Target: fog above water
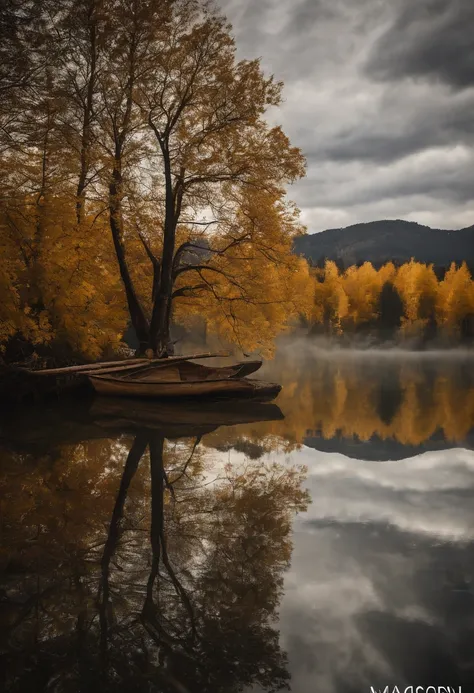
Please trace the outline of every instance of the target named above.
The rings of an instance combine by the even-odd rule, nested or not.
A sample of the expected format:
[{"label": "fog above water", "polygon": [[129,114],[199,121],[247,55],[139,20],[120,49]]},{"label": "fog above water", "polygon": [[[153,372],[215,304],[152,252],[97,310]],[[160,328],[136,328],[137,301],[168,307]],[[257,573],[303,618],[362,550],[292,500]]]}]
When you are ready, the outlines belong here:
[{"label": "fog above water", "polygon": [[358,338],[351,344],[350,342],[342,343],[328,338],[304,336],[295,334],[282,337],[277,341],[276,356],[287,356],[291,353],[296,359],[333,358],[348,360],[362,358],[413,360],[417,361],[438,360],[448,361],[457,360],[474,360],[474,347],[459,346],[450,348],[441,348],[434,343],[426,345],[423,349],[415,348],[408,343],[404,346],[399,343],[386,342],[374,345],[374,340]]}]

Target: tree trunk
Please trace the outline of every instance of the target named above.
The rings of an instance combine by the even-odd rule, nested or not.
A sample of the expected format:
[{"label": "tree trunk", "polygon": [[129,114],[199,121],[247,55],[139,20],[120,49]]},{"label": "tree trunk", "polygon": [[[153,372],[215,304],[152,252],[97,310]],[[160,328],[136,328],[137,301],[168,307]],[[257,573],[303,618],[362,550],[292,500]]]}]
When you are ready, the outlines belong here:
[{"label": "tree trunk", "polygon": [[148,322],[133,285],[132,279],[128,268],[123,241],[123,224],[121,200],[123,183],[120,162],[117,157],[109,187],[109,200],[110,226],[121,276],[125,289],[128,307],[132,324],[135,330],[139,343],[140,352],[144,353],[150,344],[149,335],[150,334]]},{"label": "tree trunk", "polygon": [[[55,114],[48,102],[45,129],[42,142],[41,177],[40,186],[36,197],[35,208],[36,217],[34,234],[31,245],[32,249],[31,260],[30,280],[28,284],[28,304],[38,315],[45,307],[43,296],[44,268],[41,256],[45,234],[44,208],[50,173],[49,157],[51,144],[50,137],[55,125]],[[52,90],[52,79],[48,71],[47,80],[48,90]]]},{"label": "tree trunk", "polygon": [[168,356],[170,351],[170,326],[173,280],[173,262],[174,258],[176,229],[177,221],[175,211],[175,203],[172,180],[170,159],[167,145],[163,145],[162,150],[164,159],[166,198],[166,207],[160,280],[158,294],[154,303],[150,328],[150,346],[157,356],[162,357]]},{"label": "tree trunk", "polygon": [[171,344],[169,318],[170,314],[169,304],[171,299],[165,293],[161,293],[158,297],[154,307],[154,313],[157,317],[156,320],[157,326],[152,328],[153,331],[150,332],[150,340],[149,344],[154,353],[159,357],[165,358],[169,356],[171,351]]}]

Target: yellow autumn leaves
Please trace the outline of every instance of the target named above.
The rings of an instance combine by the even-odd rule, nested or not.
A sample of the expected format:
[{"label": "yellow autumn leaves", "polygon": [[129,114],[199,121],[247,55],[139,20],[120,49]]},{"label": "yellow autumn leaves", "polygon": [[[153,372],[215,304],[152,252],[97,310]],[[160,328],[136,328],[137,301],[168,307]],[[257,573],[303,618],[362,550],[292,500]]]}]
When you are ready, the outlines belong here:
[{"label": "yellow autumn leaves", "polygon": [[[446,271],[443,278],[438,278],[433,267],[412,260],[397,268],[391,261],[377,270],[368,261],[359,267],[353,266],[342,272],[333,261],[327,261],[324,268],[312,270],[316,280],[314,305],[312,320],[315,324],[324,323],[329,332],[338,333],[354,331],[360,328],[374,326],[380,318],[384,308],[381,304],[382,289],[390,284],[394,294],[398,294],[400,302],[400,334],[407,336],[415,336],[422,333],[431,322],[439,331],[451,337],[465,336],[464,332],[469,329],[466,324],[474,318],[474,283],[465,262],[459,267],[454,264]],[[388,315],[388,319],[397,317]]]},{"label": "yellow autumn leaves", "polygon": [[107,231],[102,220],[88,215],[79,228],[75,219],[73,199],[52,197],[47,198],[41,209],[41,228],[38,234],[38,217],[34,206],[27,197],[13,208],[0,208],[0,253],[2,260],[0,274],[0,350],[14,341],[17,358],[23,353],[26,358],[33,348],[40,353],[48,345],[58,357],[67,358],[74,354],[93,359],[118,346],[127,323],[125,307]]},{"label": "yellow autumn leaves", "polygon": [[[295,207],[286,200],[286,186],[305,174],[305,159],[279,126],[270,126],[263,113],[281,103],[282,84],[264,73],[258,60],[238,60],[235,43],[225,18],[207,0],[176,0],[170,3],[97,0],[55,0],[36,9],[31,2],[7,9],[10,23],[17,29],[17,41],[5,36],[1,51],[8,60],[0,78],[0,299],[0,356],[8,362],[22,362],[35,355],[55,361],[100,357],[117,350],[128,326],[132,326],[142,353],[148,347],[161,356],[171,350],[170,322],[190,324],[196,315],[223,341],[237,343],[243,349],[268,351],[273,338],[302,312],[308,316],[313,298],[307,264],[292,255],[292,239],[302,230]],[[181,244],[203,244],[209,251],[195,267],[182,262]],[[22,71],[21,87],[4,75]],[[29,37],[31,32],[38,38],[32,47]]]}]

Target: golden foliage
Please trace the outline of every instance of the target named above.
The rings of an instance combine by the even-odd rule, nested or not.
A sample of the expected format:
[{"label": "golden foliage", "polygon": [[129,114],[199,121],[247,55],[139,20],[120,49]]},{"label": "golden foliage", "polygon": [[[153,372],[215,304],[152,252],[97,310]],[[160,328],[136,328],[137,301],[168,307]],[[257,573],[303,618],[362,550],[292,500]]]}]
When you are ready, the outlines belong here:
[{"label": "golden foliage", "polygon": [[436,307],[439,324],[452,333],[458,333],[463,320],[466,316],[474,314],[474,284],[468,268],[464,262],[459,269],[453,264],[445,275],[444,280],[440,283],[436,297]]},{"label": "golden foliage", "polygon": [[119,346],[126,323],[126,313],[113,260],[111,244],[103,222],[88,216],[78,228],[74,207],[69,200],[47,196],[39,210],[28,197],[12,209],[4,208],[0,210],[0,225],[3,242],[2,254],[7,260],[3,271],[8,271],[8,281],[2,293],[6,300],[2,302],[2,332],[0,342],[17,333],[34,345],[53,344],[58,351],[67,346],[67,351],[93,359]]},{"label": "golden foliage", "polygon": [[[239,204],[227,220],[227,225],[213,241],[213,261],[187,273],[175,286],[178,291],[188,283],[190,274],[195,275],[198,288],[193,290],[193,299],[189,299],[186,292],[175,303],[175,318],[183,322],[198,315],[205,322],[209,333],[215,333],[226,342],[238,344],[243,350],[258,350],[266,354],[271,353],[275,336],[291,326],[301,316],[310,317],[314,283],[306,262],[292,254],[291,249],[294,236],[302,230],[297,223],[297,211],[283,200],[281,194],[271,194],[258,191],[239,196]],[[246,239],[231,247],[236,234]]]},{"label": "golden foliage", "polygon": [[316,281],[312,319],[313,324],[323,323],[339,332],[348,331],[363,326],[376,326],[381,313],[380,298],[383,286],[388,283],[393,284],[403,302],[404,314],[401,321],[401,334],[408,336],[420,335],[430,322],[436,324],[441,334],[459,335],[463,321],[474,317],[474,283],[465,262],[460,268],[453,264],[446,273],[443,280],[439,281],[432,266],[427,266],[413,260],[397,268],[389,262],[377,270],[368,261],[359,267],[354,266],[341,273],[334,262],[327,261],[323,270],[312,270]]},{"label": "golden foliage", "polygon": [[[0,345],[15,336],[34,344],[64,345],[70,354],[95,358],[118,345],[127,320],[124,305],[142,346],[164,354],[168,319],[190,324],[197,314],[213,333],[246,349],[270,350],[273,337],[301,315],[310,315],[312,284],[305,262],[292,256],[292,238],[303,231],[296,208],[286,200],[286,186],[305,174],[305,160],[298,148],[293,147],[280,127],[271,127],[263,114],[281,103],[282,83],[264,75],[259,60],[239,60],[228,23],[207,0],[137,3],[90,0],[51,2],[35,13],[35,49],[29,54],[24,35],[1,48],[11,70],[25,70],[29,78],[18,89],[5,71],[8,104],[0,104],[0,167],[2,247]],[[210,251],[198,270],[182,264],[181,246],[204,243]],[[28,1],[22,11],[33,9]]]}]

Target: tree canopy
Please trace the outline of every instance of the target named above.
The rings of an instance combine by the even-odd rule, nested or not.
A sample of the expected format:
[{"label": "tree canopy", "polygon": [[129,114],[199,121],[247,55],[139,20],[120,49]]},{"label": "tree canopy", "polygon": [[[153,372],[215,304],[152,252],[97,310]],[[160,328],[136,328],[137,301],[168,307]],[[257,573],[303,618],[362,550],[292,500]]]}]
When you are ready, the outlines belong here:
[{"label": "tree canopy", "polygon": [[474,283],[466,263],[458,267],[453,263],[442,279],[438,279],[432,266],[412,260],[397,268],[390,262],[376,270],[369,261],[360,266],[353,266],[341,272],[333,261],[326,261],[324,269],[311,270],[316,279],[312,317],[313,329],[321,325],[326,332],[340,335],[360,331],[374,331],[401,338],[433,337],[436,333],[441,341],[452,343],[460,339],[472,340],[474,333]]},{"label": "tree canopy", "polygon": [[302,231],[297,209],[286,199],[286,186],[304,175],[305,161],[279,126],[270,125],[265,112],[281,104],[282,84],[262,71],[259,60],[238,60],[230,26],[210,3],[200,0],[48,0],[40,5],[27,0],[10,0],[2,11],[1,24],[5,62],[0,75],[0,152],[0,215],[3,266],[0,272],[2,343],[48,344],[94,358],[117,346],[129,319],[143,349],[165,355],[170,349],[170,321],[188,322],[194,315],[226,339],[247,349],[268,347],[271,339],[300,313],[308,312],[312,300],[311,279],[305,262],[291,254],[293,238]]}]

